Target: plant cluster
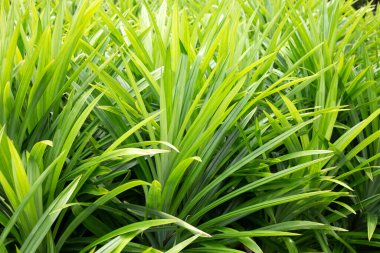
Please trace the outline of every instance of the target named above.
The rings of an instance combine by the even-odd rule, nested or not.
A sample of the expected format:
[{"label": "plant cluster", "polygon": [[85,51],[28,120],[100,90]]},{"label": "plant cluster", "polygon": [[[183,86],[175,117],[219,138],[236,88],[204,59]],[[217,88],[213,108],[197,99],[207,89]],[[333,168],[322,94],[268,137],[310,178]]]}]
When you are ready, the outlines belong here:
[{"label": "plant cluster", "polygon": [[0,252],[46,253],[65,252],[208,252],[292,252],[370,252],[380,248],[380,231],[377,227],[380,207],[380,9],[369,3],[355,10],[353,0],[207,0],[54,0],[0,0]]}]

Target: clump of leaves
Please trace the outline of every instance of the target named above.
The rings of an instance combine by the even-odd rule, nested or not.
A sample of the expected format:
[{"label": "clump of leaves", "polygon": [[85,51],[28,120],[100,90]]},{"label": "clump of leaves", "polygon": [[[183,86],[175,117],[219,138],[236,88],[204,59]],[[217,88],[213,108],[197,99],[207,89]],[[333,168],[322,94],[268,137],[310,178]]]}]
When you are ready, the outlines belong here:
[{"label": "clump of leaves", "polygon": [[150,1],[3,1],[0,7],[0,69],[0,165],[0,242],[1,252],[313,252],[359,252],[379,247],[378,216],[380,190],[378,186],[380,159],[379,59],[380,45],[379,38],[380,14],[369,4],[355,10],[352,1],[274,1],[270,0]]}]

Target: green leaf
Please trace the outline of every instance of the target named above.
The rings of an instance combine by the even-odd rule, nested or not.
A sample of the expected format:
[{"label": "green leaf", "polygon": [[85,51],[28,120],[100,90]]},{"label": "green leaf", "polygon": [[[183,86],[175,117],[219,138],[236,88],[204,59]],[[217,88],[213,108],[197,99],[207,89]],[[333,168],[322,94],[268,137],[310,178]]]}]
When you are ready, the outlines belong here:
[{"label": "green leaf", "polygon": [[49,206],[44,213],[40,218],[35,226],[29,235],[24,241],[20,250],[23,252],[35,252],[44,238],[51,228],[51,227],[54,222],[59,216],[60,212],[51,212],[53,211],[62,208],[69,200],[74,191],[79,183],[80,177],[77,177],[74,181],[69,184],[53,201]]},{"label": "green leaf", "polygon": [[367,216],[367,226],[368,236],[368,240],[370,241],[372,237],[377,226],[378,218],[378,216],[374,214],[368,213]]}]

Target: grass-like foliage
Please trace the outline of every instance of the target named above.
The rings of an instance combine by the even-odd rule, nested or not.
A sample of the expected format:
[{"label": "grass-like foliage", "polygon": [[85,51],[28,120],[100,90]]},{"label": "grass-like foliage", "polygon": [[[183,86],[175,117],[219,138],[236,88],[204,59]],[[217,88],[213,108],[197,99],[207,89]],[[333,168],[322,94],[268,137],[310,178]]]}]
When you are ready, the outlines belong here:
[{"label": "grass-like foliage", "polygon": [[44,253],[73,252],[206,252],[266,252],[374,252],[380,248],[380,230],[377,226],[380,213],[380,11],[370,4],[354,9],[355,1],[331,0],[120,0],[0,0],[0,252]]}]

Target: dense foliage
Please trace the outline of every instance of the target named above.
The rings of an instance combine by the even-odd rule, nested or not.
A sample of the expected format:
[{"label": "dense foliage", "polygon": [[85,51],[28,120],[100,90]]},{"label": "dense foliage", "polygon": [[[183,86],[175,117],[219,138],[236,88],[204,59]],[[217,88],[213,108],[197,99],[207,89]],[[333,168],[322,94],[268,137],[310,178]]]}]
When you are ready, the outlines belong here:
[{"label": "dense foliage", "polygon": [[380,205],[380,9],[367,4],[355,10],[353,0],[299,0],[295,1],[261,0],[124,0],[120,1],[106,0],[0,0],[0,252],[212,252],[366,252],[380,248],[380,231],[377,227]]}]

